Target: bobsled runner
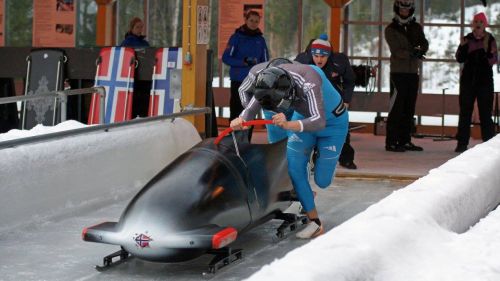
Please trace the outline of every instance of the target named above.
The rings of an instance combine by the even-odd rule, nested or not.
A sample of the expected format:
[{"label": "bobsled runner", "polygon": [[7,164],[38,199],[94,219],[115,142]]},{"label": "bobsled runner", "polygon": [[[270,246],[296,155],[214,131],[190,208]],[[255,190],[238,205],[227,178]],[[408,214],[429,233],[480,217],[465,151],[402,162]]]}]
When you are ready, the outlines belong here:
[{"label": "bobsled runner", "polygon": [[[273,144],[252,144],[246,141],[247,137],[241,134],[237,143],[235,131],[231,137],[227,136],[231,131],[230,127],[215,139],[206,139],[181,155],[161,171],[141,189],[124,210],[118,222],[107,222],[85,228],[81,234],[84,241],[119,245],[121,250],[104,258],[104,268],[115,263],[112,259],[122,261],[131,255],[144,260],[162,262],[178,262],[190,260],[205,254],[216,255],[209,266],[209,272],[213,273],[221,267],[242,258],[241,250],[228,247],[241,234],[272,219],[280,219],[284,221],[275,234],[279,237],[284,237],[287,230],[294,231],[299,225],[307,223],[307,217],[283,212],[294,200],[291,181],[288,175],[286,156],[286,140]],[[271,121],[255,120],[244,123],[245,126],[260,124],[266,124]]]}]

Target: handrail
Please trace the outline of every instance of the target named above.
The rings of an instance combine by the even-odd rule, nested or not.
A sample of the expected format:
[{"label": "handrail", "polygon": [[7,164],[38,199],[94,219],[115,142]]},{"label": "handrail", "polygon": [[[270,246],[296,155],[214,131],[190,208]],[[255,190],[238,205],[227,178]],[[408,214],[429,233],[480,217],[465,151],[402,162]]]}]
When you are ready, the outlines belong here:
[{"label": "handrail", "polygon": [[165,115],[143,118],[138,118],[124,122],[106,124],[94,125],[86,127],[51,133],[16,139],[4,141],[0,141],[0,149],[10,148],[25,144],[38,142],[68,136],[84,134],[92,132],[101,131],[107,132],[115,128],[135,125],[144,123],[167,120],[189,115],[206,114],[211,114],[211,109],[208,107],[204,107],[200,108],[195,108],[177,113]]},{"label": "handrail", "polygon": [[87,94],[98,93],[100,97],[100,124],[104,123],[105,100],[106,92],[105,88],[102,86],[98,86],[94,87],[79,89],[64,90],[54,91],[50,91],[45,93],[33,95],[27,95],[10,97],[0,98],[0,105],[3,104],[13,103],[23,101],[39,99],[46,98],[56,98],[59,100],[61,107],[61,122],[67,121],[67,114],[66,116],[67,106],[67,97],[69,96]]}]

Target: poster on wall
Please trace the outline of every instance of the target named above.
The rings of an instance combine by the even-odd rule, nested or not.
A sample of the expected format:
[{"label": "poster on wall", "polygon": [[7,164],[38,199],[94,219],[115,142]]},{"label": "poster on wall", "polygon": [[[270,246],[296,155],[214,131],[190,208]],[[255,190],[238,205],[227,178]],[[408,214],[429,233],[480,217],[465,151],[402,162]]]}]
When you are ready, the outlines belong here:
[{"label": "poster on wall", "polygon": [[264,33],[264,4],[265,0],[225,0],[223,5],[219,5],[219,15],[218,20],[219,24],[218,35],[218,58],[221,59],[230,37],[239,26],[243,25],[245,20],[244,15],[250,10],[257,11],[261,16],[261,20],[259,26],[260,30]]},{"label": "poster on wall", "polygon": [[4,46],[4,0],[0,0],[0,46]]},{"label": "poster on wall", "polygon": [[32,45],[35,47],[75,47],[76,5],[75,0],[33,0],[33,36]]},{"label": "poster on wall", "polygon": [[209,40],[210,29],[209,14],[209,7],[205,5],[200,5],[198,6],[197,7],[197,44],[208,44]]}]

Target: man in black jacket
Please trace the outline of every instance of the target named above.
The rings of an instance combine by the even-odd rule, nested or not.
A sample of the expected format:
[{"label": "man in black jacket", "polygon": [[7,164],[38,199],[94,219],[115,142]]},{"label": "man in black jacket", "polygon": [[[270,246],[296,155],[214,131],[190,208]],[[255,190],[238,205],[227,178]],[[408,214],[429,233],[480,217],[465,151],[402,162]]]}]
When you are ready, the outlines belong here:
[{"label": "man in black jacket", "polygon": [[426,38],[421,25],[417,23],[414,16],[413,16],[415,9],[413,0],[396,0],[393,7],[395,14],[392,23],[387,26],[385,30],[385,37],[391,53],[390,60],[390,106],[387,123],[387,129],[385,149],[392,152],[419,151],[423,151],[422,147],[414,145],[411,141],[411,131],[413,127],[413,117],[415,113],[415,109],[419,84],[419,69],[421,61],[424,57],[428,49],[428,42]]},{"label": "man in black jacket", "polygon": [[[304,52],[297,55],[296,59],[294,60],[304,64],[314,64],[322,69],[328,79],[335,88],[340,94],[347,108],[352,98],[354,87],[355,76],[347,56],[342,53],[336,53],[332,52],[331,44],[327,41],[328,39],[327,34],[322,34],[318,39],[312,40]],[[344,167],[350,169],[357,169],[357,167],[354,163],[354,156],[355,152],[353,148],[350,144],[350,134],[348,133],[339,158],[339,164]]]}]

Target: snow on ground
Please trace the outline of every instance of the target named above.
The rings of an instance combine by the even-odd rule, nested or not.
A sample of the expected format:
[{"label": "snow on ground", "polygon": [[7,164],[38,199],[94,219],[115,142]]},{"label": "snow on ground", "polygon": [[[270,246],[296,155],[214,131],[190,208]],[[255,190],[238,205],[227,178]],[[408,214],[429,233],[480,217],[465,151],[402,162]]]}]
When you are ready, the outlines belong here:
[{"label": "snow on ground", "polygon": [[[481,280],[500,280],[500,210],[496,208],[500,202],[500,135],[488,142],[478,145],[430,172],[426,177],[422,178],[405,188],[397,191],[368,209],[318,238],[264,267],[248,280],[352,280],[397,281],[446,280],[460,281]],[[54,129],[40,127],[31,132],[10,132],[6,134],[40,134]],[[1,186],[3,197],[9,194],[4,173]],[[82,125],[67,123],[60,127],[75,128]],[[38,153],[45,153],[41,148]],[[2,216],[8,214],[2,211]]]},{"label": "snow on ground", "polygon": [[[500,280],[500,209],[494,210],[500,202],[500,135],[488,142],[479,145],[444,164],[405,188],[400,189],[365,211],[308,244],[289,253],[283,258],[266,266],[247,280],[337,280],[409,281],[436,280],[465,281],[476,280],[487,281]],[[293,268],[299,268],[302,270],[289,270]]]},{"label": "snow on ground", "polygon": [[69,120],[64,122],[60,123],[55,126],[45,126],[41,124],[36,125],[36,126],[29,130],[24,130],[12,129],[6,133],[0,134],[0,141],[5,141],[14,139],[21,138],[29,137],[37,135],[46,134],[75,129],[86,127],[89,126],[73,120]]}]

